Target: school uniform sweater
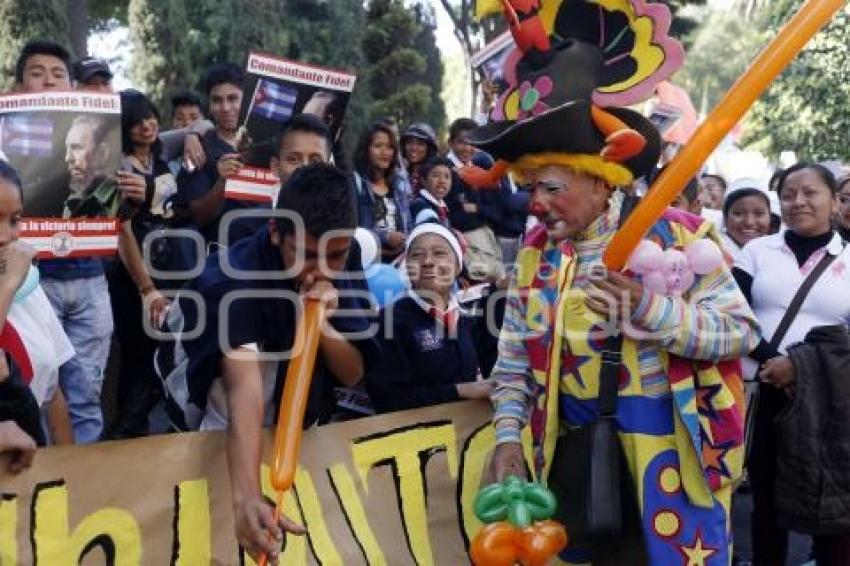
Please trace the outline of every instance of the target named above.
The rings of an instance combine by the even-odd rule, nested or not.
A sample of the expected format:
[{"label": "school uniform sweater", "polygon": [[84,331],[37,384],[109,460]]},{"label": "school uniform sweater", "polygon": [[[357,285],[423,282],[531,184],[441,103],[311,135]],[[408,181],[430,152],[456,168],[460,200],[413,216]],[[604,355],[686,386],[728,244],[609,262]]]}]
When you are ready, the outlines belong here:
[{"label": "school uniform sweater", "polygon": [[472,336],[472,319],[457,310],[457,332],[455,336],[440,321],[427,311],[420,299],[406,295],[383,309],[379,318],[381,358],[367,374],[367,388],[377,412],[381,413],[434,405],[459,400],[455,384],[474,381],[478,373],[478,363]]}]

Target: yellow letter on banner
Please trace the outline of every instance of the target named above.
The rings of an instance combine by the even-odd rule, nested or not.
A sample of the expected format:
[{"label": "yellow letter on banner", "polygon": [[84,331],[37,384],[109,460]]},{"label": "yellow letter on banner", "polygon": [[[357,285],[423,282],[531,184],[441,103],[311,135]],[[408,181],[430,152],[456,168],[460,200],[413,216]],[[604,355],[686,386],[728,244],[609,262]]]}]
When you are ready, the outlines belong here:
[{"label": "yellow letter on banner", "polygon": [[296,471],[295,480],[295,490],[303,515],[304,523],[308,530],[309,537],[318,562],[324,566],[342,566],[342,561],[329,533],[322,512],[320,500],[314,484],[309,474],[299,466]]},{"label": "yellow letter on banner", "polygon": [[386,560],[370,526],[355,484],[348,470],[344,464],[336,464],[330,468],[328,473],[344,514],[357,542],[362,550],[369,566],[387,566]]},{"label": "yellow letter on banner", "polygon": [[173,566],[192,566],[202,564],[209,564],[211,560],[211,529],[210,506],[208,491],[208,483],[206,479],[201,479],[181,482],[177,488],[176,531],[174,535],[177,539],[173,549],[175,553],[172,559]]},{"label": "yellow letter on banner", "polygon": [[17,565],[17,498],[14,496],[3,494],[0,503],[0,566],[4,566],[8,565],[13,566]]},{"label": "yellow letter on banner", "polygon": [[68,500],[68,490],[63,480],[38,485],[34,491],[33,528],[34,555],[37,563],[52,566],[76,566],[85,553],[97,546],[101,547],[107,556],[107,562],[119,566],[137,566],[141,563],[141,533],[137,522],[128,512],[114,508],[101,509],[85,517],[73,532],[69,535]]},{"label": "yellow letter on banner", "polygon": [[458,464],[455,429],[451,422],[440,421],[383,433],[354,441],[352,448],[353,461],[366,491],[368,491],[367,475],[374,465],[380,462],[391,461],[397,475],[402,519],[411,553],[419,566],[432,566],[433,558],[430,542],[425,501],[425,479],[420,464],[420,454],[442,447],[447,453],[449,472],[452,478],[457,478]]}]

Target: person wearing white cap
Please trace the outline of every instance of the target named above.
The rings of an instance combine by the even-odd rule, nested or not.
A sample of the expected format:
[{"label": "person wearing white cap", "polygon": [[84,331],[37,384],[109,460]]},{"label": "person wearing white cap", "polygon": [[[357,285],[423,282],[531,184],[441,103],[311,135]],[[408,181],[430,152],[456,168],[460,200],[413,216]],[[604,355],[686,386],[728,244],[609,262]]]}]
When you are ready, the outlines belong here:
[{"label": "person wearing white cap", "polygon": [[733,187],[726,195],[723,208],[723,221],[724,227],[722,236],[724,249],[736,260],[740,257],[744,246],[750,241],[771,233],[771,201],[767,192],[757,187],[756,183],[743,183]]},{"label": "person wearing white cap", "polygon": [[452,289],[462,267],[463,254],[459,241],[449,230],[437,223],[425,222],[414,229],[406,241],[406,267],[411,289],[408,294],[382,309],[379,319],[379,338],[382,349],[381,361],[367,373],[367,387],[376,410],[380,413],[433,405],[468,398],[489,399],[491,388],[489,381],[479,380],[479,366],[472,334],[472,320],[461,311]]}]

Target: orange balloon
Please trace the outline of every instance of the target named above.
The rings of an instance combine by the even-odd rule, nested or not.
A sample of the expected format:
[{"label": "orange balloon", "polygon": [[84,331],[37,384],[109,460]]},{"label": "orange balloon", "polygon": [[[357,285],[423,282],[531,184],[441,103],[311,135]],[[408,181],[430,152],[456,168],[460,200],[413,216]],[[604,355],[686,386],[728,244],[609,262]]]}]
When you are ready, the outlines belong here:
[{"label": "orange balloon", "polygon": [[621,270],[638,243],[695,174],[711,153],[776,77],[790,62],[814,34],[830,20],[835,13],[845,4],[845,0],[808,0],[801,9],[786,25],[726,94],[653,185],[648,194],[635,209],[615,235],[605,251],[603,261],[610,270]]},{"label": "orange balloon", "polygon": [[517,545],[519,562],[524,566],[546,566],[552,558],[567,546],[568,538],[565,527],[557,521],[547,520],[536,522],[522,529],[518,539]]},{"label": "orange balloon", "polygon": [[[304,312],[297,325],[294,348],[298,352],[289,363],[280,406],[275,436],[273,463],[270,473],[271,484],[277,492],[277,504],[274,510],[274,523],[279,520],[282,504],[282,494],[293,486],[302,435],[303,420],[310,388],[320,337],[321,323],[324,317],[324,307],[318,300],[308,299],[304,305]],[[266,566],[268,559],[267,554],[261,554],[258,566]]]},{"label": "orange balloon", "polygon": [[324,313],[324,306],[318,300],[306,300],[303,315],[297,326],[294,348],[301,351],[290,361],[287,371],[276,430],[273,464],[270,473],[271,483],[275,490],[280,492],[288,490],[293,485],[301,442],[304,416],[312,378],[321,332],[321,324]]},{"label": "orange balloon", "polygon": [[519,530],[508,522],[496,522],[485,525],[473,539],[470,551],[471,562],[476,566],[514,566],[518,558],[517,540],[519,535]]}]

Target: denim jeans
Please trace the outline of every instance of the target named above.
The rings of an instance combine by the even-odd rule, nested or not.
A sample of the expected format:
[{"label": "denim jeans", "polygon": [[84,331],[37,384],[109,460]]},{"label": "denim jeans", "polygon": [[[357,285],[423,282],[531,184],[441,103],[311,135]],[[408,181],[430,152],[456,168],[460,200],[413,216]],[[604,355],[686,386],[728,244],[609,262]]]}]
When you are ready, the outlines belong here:
[{"label": "denim jeans", "polygon": [[41,284],[76,352],[75,356],[59,368],[59,383],[67,401],[76,442],[82,444],[99,441],[103,428],[103,416],[100,396],[113,328],[112,311],[105,277],[101,275],[95,277],[66,280],[43,278]]}]

